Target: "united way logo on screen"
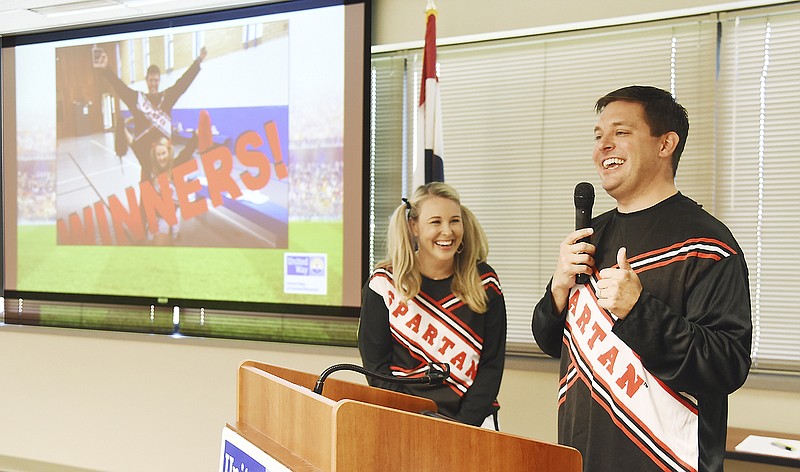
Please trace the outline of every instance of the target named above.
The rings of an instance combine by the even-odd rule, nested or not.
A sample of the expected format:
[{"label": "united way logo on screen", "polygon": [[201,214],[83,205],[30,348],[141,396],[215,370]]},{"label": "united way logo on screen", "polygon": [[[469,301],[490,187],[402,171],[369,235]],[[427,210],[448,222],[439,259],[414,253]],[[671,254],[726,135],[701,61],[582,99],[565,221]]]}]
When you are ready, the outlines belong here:
[{"label": "united way logo on screen", "polygon": [[299,253],[286,253],[284,256],[284,293],[327,295],[327,254]]}]

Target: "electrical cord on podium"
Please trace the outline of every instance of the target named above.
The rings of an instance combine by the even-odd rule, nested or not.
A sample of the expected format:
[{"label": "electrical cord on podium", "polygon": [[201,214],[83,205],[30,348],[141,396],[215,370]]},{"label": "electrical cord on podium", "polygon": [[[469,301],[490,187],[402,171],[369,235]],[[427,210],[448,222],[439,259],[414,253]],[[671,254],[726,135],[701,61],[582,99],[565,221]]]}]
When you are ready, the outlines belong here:
[{"label": "electrical cord on podium", "polygon": [[420,377],[399,377],[389,376],[370,371],[361,366],[353,364],[336,364],[324,370],[318,379],[313,390],[314,393],[321,394],[324,386],[324,382],[328,376],[337,371],[345,370],[358,372],[366,376],[389,382],[403,384],[425,384],[434,385],[439,384],[449,377],[450,373],[450,367],[448,363],[429,362],[426,374]]}]

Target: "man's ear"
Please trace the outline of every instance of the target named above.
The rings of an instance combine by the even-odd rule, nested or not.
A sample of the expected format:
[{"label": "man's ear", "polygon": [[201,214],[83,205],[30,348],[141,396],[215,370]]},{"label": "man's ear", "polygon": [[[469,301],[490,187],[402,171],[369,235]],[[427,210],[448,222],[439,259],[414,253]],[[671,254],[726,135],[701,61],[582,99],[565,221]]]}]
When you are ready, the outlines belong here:
[{"label": "man's ear", "polygon": [[675,131],[669,131],[662,136],[661,140],[661,144],[660,155],[664,157],[668,156],[671,158],[678,145],[680,138]]}]

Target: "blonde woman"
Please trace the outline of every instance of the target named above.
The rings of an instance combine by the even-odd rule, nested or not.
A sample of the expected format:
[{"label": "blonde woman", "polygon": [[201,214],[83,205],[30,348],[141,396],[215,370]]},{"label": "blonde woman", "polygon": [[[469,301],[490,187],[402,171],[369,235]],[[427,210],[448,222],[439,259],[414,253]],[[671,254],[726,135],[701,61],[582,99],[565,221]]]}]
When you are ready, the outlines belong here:
[{"label": "blonde woman", "polygon": [[[180,208],[177,203],[177,194],[172,179],[172,169],[175,164],[174,149],[171,141],[165,137],[160,137],[153,143],[150,155],[151,161],[150,168],[152,172],[149,179],[156,191],[160,193],[165,192],[170,192],[172,198],[175,202],[176,214],[176,224],[171,224],[162,216],[158,214],[156,227],[148,231],[148,237],[153,245],[161,246],[172,245],[174,240],[178,238],[180,230]],[[162,189],[158,179],[161,174],[167,175],[168,188]],[[193,147],[186,147],[181,155],[186,154],[191,155]],[[185,160],[182,156],[178,158]]]},{"label": "blonde woman", "polygon": [[439,413],[464,423],[497,429],[498,394],[504,366],[506,331],[506,307],[497,275],[487,263],[488,245],[484,232],[472,212],[462,205],[458,193],[448,184],[435,182],[419,187],[411,199],[403,202],[394,212],[388,229],[388,258],[379,264],[364,287],[358,337],[359,350],[365,368],[389,376],[410,378],[423,375],[429,362],[442,362],[450,364],[450,377],[441,385],[401,384],[369,379],[371,385],[429,398],[436,402]]}]

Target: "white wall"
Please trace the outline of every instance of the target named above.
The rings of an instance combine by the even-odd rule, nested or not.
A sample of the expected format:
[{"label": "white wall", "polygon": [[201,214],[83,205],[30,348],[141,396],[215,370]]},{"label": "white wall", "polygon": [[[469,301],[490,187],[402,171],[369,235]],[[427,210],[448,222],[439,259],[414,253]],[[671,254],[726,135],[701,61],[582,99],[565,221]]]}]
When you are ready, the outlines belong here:
[{"label": "white wall", "polygon": [[[0,390],[2,397],[0,412],[0,469],[6,470],[13,458],[98,470],[128,471],[157,470],[213,471],[218,465],[220,434],[225,422],[235,422],[236,374],[238,365],[245,360],[252,359],[318,374],[330,365],[343,362],[360,363],[356,349],[225,340],[176,338],[164,336],[5,325],[0,327]],[[520,369],[510,369],[506,374],[500,399],[502,405],[501,424],[505,431],[542,440],[555,441],[555,402],[557,383],[555,362],[547,362],[545,373],[529,370],[530,362],[523,362]],[[360,374],[335,373],[336,378],[365,383]]]},{"label": "white wall", "polygon": [[[437,40],[446,42],[466,36],[481,35],[494,36],[503,32],[536,29],[549,29],[556,25],[577,25],[618,23],[620,18],[630,20],[654,19],[659,17],[703,13],[717,10],[781,3],[781,0],[753,0],[731,1],[709,0],[655,0],[651,1],[569,0],[558,2],[532,2],[528,0],[499,0],[490,2],[485,0],[433,0],[439,12],[437,19]],[[373,0],[373,45],[386,45],[419,42],[421,46],[425,28],[424,16],[427,0]]]},{"label": "white wall", "polygon": [[[179,338],[165,336],[4,325],[0,327],[0,470],[44,470],[44,463],[51,463],[82,469],[116,471],[169,470],[213,471],[217,469],[221,430],[226,422],[235,422],[236,370],[241,361],[252,359],[318,374],[330,365],[343,362],[360,363],[356,349],[243,341]],[[555,361],[509,359],[500,395],[502,429],[506,432],[553,443],[556,439],[556,393],[558,381]],[[745,388],[732,395],[729,425],[795,433],[800,420],[800,393]],[[364,383],[358,374],[337,373],[335,377]]]}]

